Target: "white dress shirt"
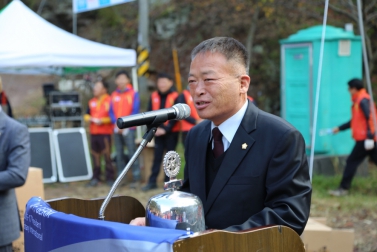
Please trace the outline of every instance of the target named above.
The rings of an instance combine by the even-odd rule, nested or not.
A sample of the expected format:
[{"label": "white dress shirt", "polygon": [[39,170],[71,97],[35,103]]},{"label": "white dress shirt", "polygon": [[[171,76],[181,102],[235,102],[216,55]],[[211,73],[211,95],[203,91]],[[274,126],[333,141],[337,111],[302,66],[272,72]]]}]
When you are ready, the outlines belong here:
[{"label": "white dress shirt", "polygon": [[[224,152],[228,149],[233,139],[236,132],[239,127],[244,116],[247,108],[248,103],[246,99],[245,103],[238,112],[219,125],[218,127],[223,136],[222,139],[224,147]],[[210,132],[211,137],[210,138],[212,142],[212,148],[213,150],[214,144],[212,138],[212,129],[216,127],[212,121],[211,124],[211,134]]]}]

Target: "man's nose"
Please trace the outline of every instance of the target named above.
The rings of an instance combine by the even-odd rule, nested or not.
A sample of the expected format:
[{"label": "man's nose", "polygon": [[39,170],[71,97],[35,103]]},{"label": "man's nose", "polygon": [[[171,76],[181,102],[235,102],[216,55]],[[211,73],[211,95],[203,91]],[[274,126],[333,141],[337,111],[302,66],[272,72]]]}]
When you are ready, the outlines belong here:
[{"label": "man's nose", "polygon": [[205,88],[204,81],[203,80],[199,80],[196,87],[195,92],[196,95],[200,96],[204,94],[205,94],[206,90],[205,92]]}]

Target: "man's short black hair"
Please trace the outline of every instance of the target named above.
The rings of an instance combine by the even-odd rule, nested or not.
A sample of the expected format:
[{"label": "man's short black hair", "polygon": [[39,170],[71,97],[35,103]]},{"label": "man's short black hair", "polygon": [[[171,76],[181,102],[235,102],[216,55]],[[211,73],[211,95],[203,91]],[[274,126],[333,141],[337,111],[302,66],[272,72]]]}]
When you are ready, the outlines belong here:
[{"label": "man's short black hair", "polygon": [[163,73],[159,73],[157,76],[157,79],[164,78],[166,78],[172,81],[173,81],[173,79],[169,74],[165,73],[161,72]]},{"label": "man's short black hair", "polygon": [[209,52],[214,53],[220,53],[225,56],[227,60],[234,60],[239,63],[245,67],[246,73],[248,73],[249,69],[249,60],[247,51],[244,45],[237,40],[233,38],[229,37],[215,37],[210,39],[209,39],[202,42],[193,49],[191,53],[191,60],[193,60],[197,54]]},{"label": "man's short black hair", "polygon": [[125,70],[121,70],[117,72],[115,76],[116,78],[121,75],[123,74],[127,76],[128,79],[130,79],[130,77],[127,71]]},{"label": "man's short black hair", "polygon": [[109,83],[103,79],[99,79],[95,82],[97,83],[97,82],[101,83],[104,88],[108,91],[109,89]]},{"label": "man's short black hair", "polygon": [[102,83],[104,88],[107,90],[109,90],[109,83],[107,81],[103,80],[101,80]]},{"label": "man's short black hair", "polygon": [[358,90],[362,89],[364,86],[362,80],[355,78],[353,79],[348,82],[348,86],[351,88],[354,88]]}]

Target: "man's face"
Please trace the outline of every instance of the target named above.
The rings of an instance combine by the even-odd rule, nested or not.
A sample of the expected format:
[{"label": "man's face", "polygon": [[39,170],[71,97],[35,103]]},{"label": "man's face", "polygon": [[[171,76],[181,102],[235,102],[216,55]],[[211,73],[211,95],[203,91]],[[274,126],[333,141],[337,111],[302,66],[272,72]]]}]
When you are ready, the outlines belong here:
[{"label": "man's face", "polygon": [[125,88],[128,83],[130,83],[130,81],[128,77],[124,74],[120,74],[115,80],[115,85],[116,83],[117,87],[122,89]]},{"label": "man's face", "polygon": [[349,91],[351,96],[353,96],[357,91],[357,89],[355,88],[349,87],[348,90]]},{"label": "man's face", "polygon": [[173,85],[173,81],[167,78],[158,78],[157,81],[157,88],[161,93],[165,93],[169,90],[170,90]]},{"label": "man's face", "polygon": [[93,95],[98,98],[99,97],[107,92],[106,91],[106,90],[103,85],[102,82],[98,81],[100,82],[96,82],[93,88]]},{"label": "man's face", "polygon": [[193,97],[194,103],[200,117],[204,119],[208,119],[214,122],[215,125],[219,125],[237,112],[242,106],[246,100],[246,94],[249,86],[250,78],[245,73],[245,69],[238,63],[234,61],[228,61],[222,54],[206,52],[207,53],[201,53],[195,56],[191,63],[188,81],[191,95]]}]

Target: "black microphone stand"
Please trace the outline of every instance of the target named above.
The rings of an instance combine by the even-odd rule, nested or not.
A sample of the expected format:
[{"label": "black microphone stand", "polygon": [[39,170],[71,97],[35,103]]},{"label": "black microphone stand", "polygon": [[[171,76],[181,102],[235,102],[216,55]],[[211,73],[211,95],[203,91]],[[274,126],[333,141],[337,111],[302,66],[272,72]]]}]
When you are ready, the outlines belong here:
[{"label": "black microphone stand", "polygon": [[147,144],[149,142],[152,140],[155,134],[157,129],[160,125],[168,120],[166,113],[165,115],[158,115],[150,125],[147,125],[147,132],[144,134],[143,139],[136,151],[127,164],[112,186],[108,194],[103,202],[99,211],[99,217],[97,217],[101,220],[104,220],[105,216],[104,215],[106,208],[120,183],[132,165],[139,156],[140,154]]}]

